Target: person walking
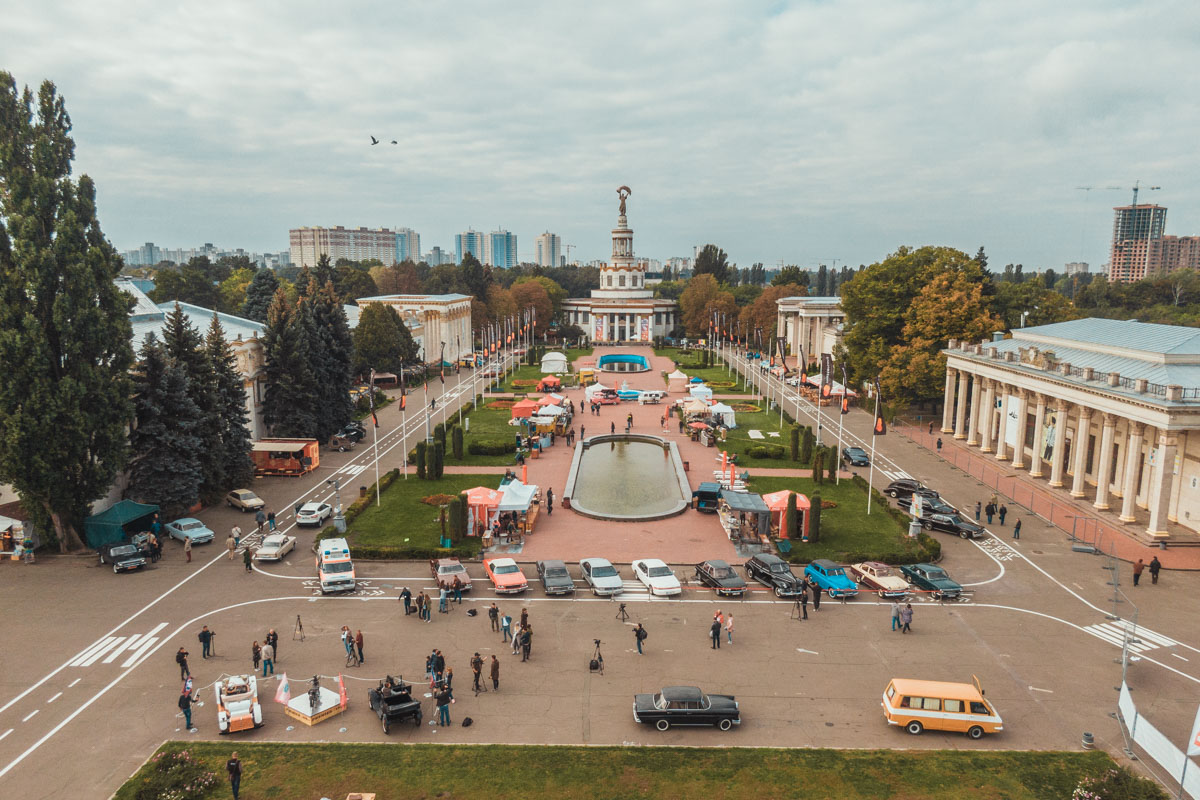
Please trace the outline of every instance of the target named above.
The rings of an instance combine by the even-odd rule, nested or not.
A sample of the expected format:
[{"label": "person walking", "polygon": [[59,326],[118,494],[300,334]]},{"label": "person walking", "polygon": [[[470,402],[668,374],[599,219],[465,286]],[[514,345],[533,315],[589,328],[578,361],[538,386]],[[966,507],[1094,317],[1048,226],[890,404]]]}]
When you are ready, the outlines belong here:
[{"label": "person walking", "polygon": [[363,651],[363,643],[364,641],[361,629],[357,629],[354,638],[354,643],[358,653],[358,659],[360,663],[365,663],[365,659]]},{"label": "person walking", "polygon": [[188,659],[189,653],[182,645],[177,652],[175,659],[180,668],[180,679],[184,680],[191,675],[188,663]]},{"label": "person walking", "polygon": [[232,533],[230,533],[226,540],[227,556],[228,560],[233,560],[236,549],[236,544],[235,539]]},{"label": "person walking", "polygon": [[720,649],[721,643],[721,622],[718,618],[714,618],[710,630],[711,645],[712,649]]},{"label": "person walking", "polygon": [[993,518],[996,511],[996,507],[995,504],[989,501],[984,510],[988,525],[992,524]]},{"label": "person walking", "polygon": [[1157,556],[1154,556],[1148,566],[1151,575],[1152,585],[1156,585],[1158,583],[1159,573],[1162,566]]},{"label": "person walking", "polygon": [[511,637],[512,639],[511,627],[512,619],[510,615],[505,614],[502,618],[501,630],[502,636],[502,642],[508,642]]},{"label": "person walking", "polygon": [[265,638],[265,643],[271,645],[273,656],[272,654],[273,661],[277,661],[279,658],[279,637],[275,629],[270,628]]},{"label": "person walking", "polygon": [[273,533],[276,529],[276,516],[274,511],[270,510],[267,514],[267,519],[269,530]]},{"label": "person walking", "polygon": [[192,559],[192,542],[190,537],[186,537],[184,544],[184,550],[186,558],[186,563],[191,563]]},{"label": "person walking", "polygon": [[266,677],[270,672],[273,676],[274,672],[275,650],[269,641],[262,647],[261,653],[262,659],[262,677]]},{"label": "person walking", "polygon": [[439,593],[439,613],[448,613],[448,608],[447,604],[448,596],[448,591],[446,585],[441,585]]},{"label": "person walking", "polygon": [[998,511],[999,520],[1001,526],[1005,526],[1005,519],[1008,513],[1007,505],[1001,504]]},{"label": "person walking", "polygon": [[1138,586],[1141,575],[1145,567],[1143,559],[1139,558],[1133,567],[1133,585],[1134,587]]},{"label": "person walking", "polygon": [[490,676],[493,686],[493,690],[498,691],[500,668],[500,664],[495,654],[491,654],[490,672]]},{"label": "person walking", "polygon": [[256,674],[261,664],[261,656],[262,650],[261,646],[257,640],[255,640],[252,645],[252,658],[253,670]]},{"label": "person walking", "polygon": [[911,603],[906,603],[904,608],[900,611],[900,619],[902,623],[902,627],[901,632],[905,634],[909,632],[911,628],[910,627],[913,616],[913,611]]},{"label": "person walking", "polygon": [[523,629],[529,626],[529,611],[527,607],[523,608],[521,612],[519,625],[521,629]]},{"label": "person walking", "polygon": [[352,653],[354,641],[353,640],[353,636],[348,627],[344,625],[341,629],[340,635],[343,643],[346,656],[349,657]]},{"label": "person walking", "polygon": [[252,573],[252,555],[250,546],[248,544],[243,550],[243,560],[246,573]]},{"label": "person walking", "polygon": [[412,593],[406,585],[400,594],[399,599],[403,604],[404,608],[404,613],[406,617],[411,613],[411,609]]},{"label": "person walking", "polygon": [[261,533],[263,527],[266,523],[267,519],[265,514],[261,507],[256,510],[255,516],[256,528],[256,533]]},{"label": "person walking", "polygon": [[525,662],[529,660],[531,655],[532,637],[532,632],[531,627],[527,626],[523,629],[521,640],[522,658],[522,662]]},{"label": "person walking", "polygon": [[226,764],[226,769],[230,779],[230,783],[234,800],[238,800],[242,773],[242,765],[238,757],[238,753],[235,750]]},{"label": "person walking", "polygon": [[648,634],[641,623],[638,623],[634,629],[633,633],[635,637],[636,649],[638,655],[643,655],[643,643]]},{"label": "person walking", "polygon": [[929,424],[928,433],[930,435],[932,435],[934,431],[935,423],[931,421]]},{"label": "person walking", "polygon": [[610,424],[610,434],[615,434],[615,421],[611,421]]},{"label": "person walking", "polygon": [[734,618],[732,612],[726,617],[725,629],[727,636],[727,643],[731,645],[733,644]]},{"label": "person walking", "polygon": [[585,426],[581,425],[580,428],[579,437],[581,440],[586,438],[586,434],[585,433],[586,429]]},{"label": "person walking", "polygon": [[193,694],[186,690],[181,693],[177,702],[178,708],[182,711],[185,721],[185,729],[189,731],[193,730],[191,715],[192,713],[192,705],[198,702]]},{"label": "person walking", "polygon": [[484,662],[479,652],[475,652],[470,664],[473,680],[473,691],[478,693],[482,690],[481,683],[481,675]]},{"label": "person walking", "polygon": [[449,706],[451,702],[451,692],[447,687],[443,686],[437,691],[435,697],[438,713],[438,723],[448,727],[451,723],[449,711]]},{"label": "person walking", "polygon": [[546,494],[547,508],[547,515],[551,515],[553,510],[553,506],[554,494],[551,488],[547,488]]},{"label": "person walking", "polygon": [[242,534],[240,526],[236,525],[232,529],[232,534],[234,538],[235,544],[235,549],[240,546],[240,541]]},{"label": "person walking", "polygon": [[198,639],[202,646],[202,659],[207,659],[210,654],[211,641],[213,635],[206,624],[204,625],[198,635]]},{"label": "person walking", "polygon": [[980,501],[977,501],[975,505],[974,514],[976,523],[980,521],[982,505]]},{"label": "person walking", "polygon": [[936,441],[936,449],[939,455],[942,450],[943,446],[943,441],[941,437],[938,437]]},{"label": "person walking", "polygon": [[1021,519],[1017,518],[1015,521],[1012,536],[1013,540],[1019,540],[1022,523]]},{"label": "person walking", "polygon": [[894,633],[900,626],[900,622],[901,608],[898,600],[894,600],[891,607],[891,628]]},{"label": "person walking", "polygon": [[456,603],[461,605],[462,601],[462,591],[463,585],[459,576],[455,575],[453,583],[453,601]]},{"label": "person walking", "polygon": [[499,615],[499,610],[497,605],[494,601],[488,610],[488,615],[490,622],[492,632],[500,632]]}]

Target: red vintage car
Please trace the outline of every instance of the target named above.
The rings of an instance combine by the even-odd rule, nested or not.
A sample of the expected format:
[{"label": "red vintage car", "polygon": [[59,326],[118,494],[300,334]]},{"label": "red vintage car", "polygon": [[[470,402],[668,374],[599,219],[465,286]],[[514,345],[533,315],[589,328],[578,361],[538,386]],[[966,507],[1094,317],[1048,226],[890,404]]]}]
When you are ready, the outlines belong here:
[{"label": "red vintage car", "polygon": [[498,594],[513,594],[524,592],[528,587],[528,582],[518,564],[512,558],[501,557],[484,560],[484,569]]}]

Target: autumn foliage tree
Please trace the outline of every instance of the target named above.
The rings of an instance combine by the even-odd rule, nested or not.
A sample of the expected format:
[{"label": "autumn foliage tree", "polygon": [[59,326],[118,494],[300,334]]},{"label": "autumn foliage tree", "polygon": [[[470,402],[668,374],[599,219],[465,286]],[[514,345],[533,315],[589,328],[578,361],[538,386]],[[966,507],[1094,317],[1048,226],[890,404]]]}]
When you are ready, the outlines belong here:
[{"label": "autumn foliage tree", "polygon": [[710,273],[692,277],[679,300],[683,323],[689,336],[703,336],[707,334],[712,312],[716,311],[727,314],[732,318],[737,312],[736,302],[732,293],[722,288]]}]

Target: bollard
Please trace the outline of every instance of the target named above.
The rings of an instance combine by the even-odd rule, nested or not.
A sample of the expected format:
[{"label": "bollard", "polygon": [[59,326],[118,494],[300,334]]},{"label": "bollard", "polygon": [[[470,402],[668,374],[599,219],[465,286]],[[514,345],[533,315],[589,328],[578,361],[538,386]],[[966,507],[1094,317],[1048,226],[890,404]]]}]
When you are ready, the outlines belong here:
[{"label": "bollard", "polygon": [[1084,732],[1082,738],[1082,747],[1089,750],[1095,748],[1094,737],[1091,732]]}]

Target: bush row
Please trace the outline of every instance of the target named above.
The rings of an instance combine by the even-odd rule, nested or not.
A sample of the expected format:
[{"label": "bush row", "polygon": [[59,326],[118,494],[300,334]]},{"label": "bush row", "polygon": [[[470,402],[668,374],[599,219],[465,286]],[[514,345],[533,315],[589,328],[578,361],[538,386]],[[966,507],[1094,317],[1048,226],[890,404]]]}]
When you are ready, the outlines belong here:
[{"label": "bush row", "polygon": [[467,447],[468,453],[474,455],[505,455],[515,453],[516,446],[515,439],[510,441],[484,440],[479,440],[471,441]]},{"label": "bush row", "polygon": [[787,452],[783,446],[777,445],[754,445],[746,448],[745,453],[748,457],[763,459],[785,459]]}]

